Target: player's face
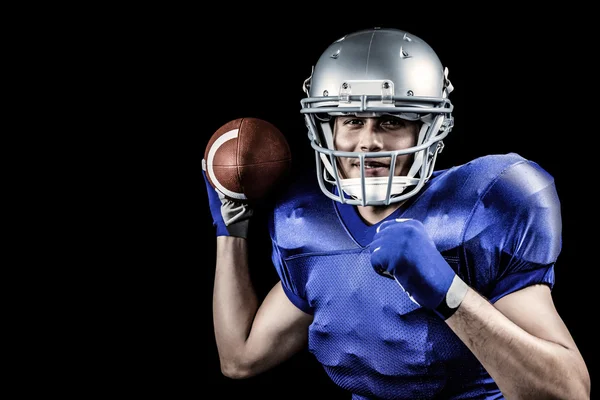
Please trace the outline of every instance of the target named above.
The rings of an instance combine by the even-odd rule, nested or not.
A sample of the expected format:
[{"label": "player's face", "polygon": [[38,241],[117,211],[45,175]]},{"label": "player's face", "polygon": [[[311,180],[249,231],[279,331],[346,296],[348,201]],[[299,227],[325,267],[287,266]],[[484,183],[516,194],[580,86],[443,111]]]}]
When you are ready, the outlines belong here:
[{"label": "player's face", "polygon": [[[419,129],[419,123],[415,121],[409,121],[390,116],[370,117],[341,116],[336,118],[334,126],[334,143],[336,150],[354,152],[374,152],[400,150],[415,146]],[[365,177],[389,176],[391,160],[389,156],[380,158],[365,158]],[[360,178],[360,162],[358,158],[346,158],[340,157],[338,161],[341,171],[346,178]],[[395,175],[406,175],[412,162],[413,155],[399,155],[396,160]]]}]

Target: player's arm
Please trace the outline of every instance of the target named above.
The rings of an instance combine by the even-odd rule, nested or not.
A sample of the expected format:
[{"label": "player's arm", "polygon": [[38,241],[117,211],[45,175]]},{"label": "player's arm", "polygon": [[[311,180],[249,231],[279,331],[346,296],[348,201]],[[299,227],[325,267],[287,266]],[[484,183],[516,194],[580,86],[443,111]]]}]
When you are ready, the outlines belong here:
[{"label": "player's arm", "polygon": [[448,325],[474,354],[494,379],[506,398],[541,399],[553,398],[568,399],[590,399],[590,378],[584,361],[567,328],[555,308],[549,287],[545,285],[534,285],[505,296],[493,305],[469,287],[462,302],[455,313],[445,321]]},{"label": "player's arm", "polygon": [[383,222],[370,246],[372,265],[378,273],[396,280],[399,284],[418,304],[437,313],[469,348],[495,380],[506,398],[527,399],[590,399],[590,379],[584,362],[565,326],[557,314],[547,286],[532,286],[512,293],[497,301],[495,307],[466,284],[454,271],[437,250],[422,223],[416,220],[399,220]]},{"label": "player's arm", "polygon": [[247,239],[250,221],[254,213],[250,204],[231,200],[211,186],[204,170],[203,171],[213,223],[216,228],[217,242],[216,265],[213,298],[213,318],[216,342],[222,371],[226,376],[234,378],[246,378],[264,371],[288,358],[306,344],[308,327],[312,320],[312,316],[301,311],[286,296],[280,284],[276,284],[260,305],[249,275]]},{"label": "player's arm", "polygon": [[474,269],[492,277],[488,285],[494,288],[485,295],[489,302],[470,288],[456,314],[447,321],[449,325],[479,359],[507,397],[522,398],[553,398],[588,399],[590,391],[590,378],[585,364],[567,328],[555,308],[550,290],[554,281],[551,267],[556,262],[561,246],[561,209],[553,178],[535,163],[528,162],[515,164],[497,179],[481,201],[486,207],[477,208],[471,221],[496,221],[482,233],[480,224],[473,224],[474,233],[467,230],[466,236],[471,237],[478,231],[476,245],[469,250],[473,260],[482,260],[482,248],[486,253],[507,255]]},{"label": "player's arm", "polygon": [[217,260],[213,298],[213,312],[215,335],[223,375],[233,378],[246,378],[262,372],[286,360],[306,345],[308,328],[312,320],[312,316],[303,312],[290,302],[279,282],[272,288],[260,305],[250,279],[247,254],[247,240],[239,237],[219,236],[217,240]]}]

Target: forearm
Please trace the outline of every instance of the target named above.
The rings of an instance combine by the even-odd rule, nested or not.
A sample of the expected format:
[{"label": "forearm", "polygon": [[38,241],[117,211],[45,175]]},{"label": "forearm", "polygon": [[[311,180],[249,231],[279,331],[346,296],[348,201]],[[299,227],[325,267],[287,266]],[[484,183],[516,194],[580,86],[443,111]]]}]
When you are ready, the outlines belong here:
[{"label": "forearm", "polygon": [[470,288],[461,305],[454,315],[447,320],[448,325],[474,354],[494,379],[503,393],[507,398],[522,399],[550,398],[571,399],[584,399],[589,398],[581,378],[581,361],[577,352],[558,344],[531,335],[512,322],[485,299]]},{"label": "forearm", "polygon": [[245,344],[250,332],[258,307],[258,300],[251,282],[248,266],[248,260],[247,243],[246,239],[234,237],[218,236],[217,241],[217,252],[213,299],[213,317],[216,342],[222,367],[225,370],[229,364],[235,364],[244,350]]}]

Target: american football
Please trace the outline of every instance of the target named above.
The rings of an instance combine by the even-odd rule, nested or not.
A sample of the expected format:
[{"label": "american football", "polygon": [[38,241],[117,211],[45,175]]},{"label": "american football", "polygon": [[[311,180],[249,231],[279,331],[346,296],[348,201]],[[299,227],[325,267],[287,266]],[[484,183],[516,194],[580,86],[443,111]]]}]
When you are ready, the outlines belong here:
[{"label": "american football", "polygon": [[227,122],[214,132],[205,149],[203,164],[210,184],[230,199],[241,201],[254,201],[263,199],[286,177],[291,168],[292,157],[289,145],[285,137],[277,127],[269,122],[258,118],[244,117]]}]

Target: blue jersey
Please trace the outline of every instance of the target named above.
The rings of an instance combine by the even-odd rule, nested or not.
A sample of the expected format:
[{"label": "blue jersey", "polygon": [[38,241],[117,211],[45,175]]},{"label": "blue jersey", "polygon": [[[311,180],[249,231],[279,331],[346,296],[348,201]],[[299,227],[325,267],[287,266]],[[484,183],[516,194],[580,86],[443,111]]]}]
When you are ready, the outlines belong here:
[{"label": "blue jersey", "polygon": [[[309,328],[309,349],[336,384],[352,393],[354,399],[503,398],[497,385],[471,352],[438,316],[414,303],[396,282],[378,275],[371,266],[368,246],[379,224],[368,226],[362,221],[354,207],[333,201],[323,194],[314,176],[293,185],[277,204],[269,226],[273,247],[272,258],[286,294],[297,307],[315,317]],[[492,303],[510,293],[534,284],[554,285],[554,265],[561,248],[561,227],[560,205],[553,178],[537,164],[512,153],[478,158],[466,164],[435,172],[419,194],[410,199],[388,218],[411,218],[421,220],[443,257],[463,280]]]}]

